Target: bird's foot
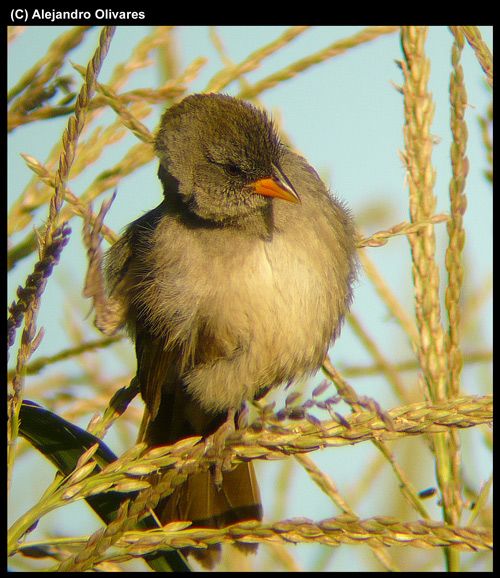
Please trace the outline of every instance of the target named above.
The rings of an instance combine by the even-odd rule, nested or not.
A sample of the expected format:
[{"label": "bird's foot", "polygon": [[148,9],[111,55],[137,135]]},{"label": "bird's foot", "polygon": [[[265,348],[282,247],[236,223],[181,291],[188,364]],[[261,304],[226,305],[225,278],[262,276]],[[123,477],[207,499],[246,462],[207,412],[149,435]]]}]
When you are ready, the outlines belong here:
[{"label": "bird's foot", "polygon": [[225,422],[221,425],[211,437],[212,449],[215,459],[214,467],[215,471],[215,483],[218,488],[220,488],[222,484],[222,471],[230,466],[230,458],[227,452],[224,452],[227,439],[236,431],[235,422],[236,411],[233,409],[229,409]]}]

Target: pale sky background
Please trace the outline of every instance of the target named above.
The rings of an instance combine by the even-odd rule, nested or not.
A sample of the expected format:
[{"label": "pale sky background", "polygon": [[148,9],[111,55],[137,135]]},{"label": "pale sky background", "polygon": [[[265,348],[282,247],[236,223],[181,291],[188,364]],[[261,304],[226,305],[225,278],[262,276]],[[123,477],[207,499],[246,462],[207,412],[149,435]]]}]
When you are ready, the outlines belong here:
[{"label": "pale sky background", "polygon": [[[397,152],[403,149],[403,97],[394,87],[402,83],[402,74],[395,62],[402,58],[399,35],[389,34],[316,66],[261,94],[260,101],[279,121],[296,149],[317,169],[333,192],[347,202],[365,235],[409,219],[407,189],[403,164]],[[468,207],[464,220],[466,231],[464,298],[477,292],[488,279],[492,268],[492,191],[482,173],[487,167],[477,116],[484,115],[490,98],[482,70],[467,43],[462,58],[469,102],[468,113],[470,173],[467,182]],[[71,300],[86,314],[91,306],[80,297],[86,265],[80,242],[81,221],[72,219],[73,236],[49,282],[38,320],[47,334],[35,356],[50,355],[64,346],[67,290],[72,287]],[[437,106],[432,131],[436,138],[433,160],[437,173],[435,192],[438,200],[436,212],[449,212],[448,186],[450,173],[449,83],[452,35],[446,27],[431,27],[426,50],[432,61],[430,87]],[[8,207],[20,193],[32,176],[18,153],[26,152],[42,161],[67,124],[66,118],[20,127],[8,136]],[[361,274],[355,290],[353,310],[387,357],[394,362],[412,357],[406,338],[378,298],[368,280]],[[122,181],[106,222],[115,232],[160,202],[161,192],[154,161]],[[250,84],[363,28],[354,26],[324,27],[310,29],[247,76]],[[368,249],[369,254],[407,310],[412,314],[412,287],[408,240],[399,236],[380,248]],[[369,443],[314,453],[310,456],[333,477],[342,492],[348,492],[375,450]],[[67,27],[29,27],[8,49],[8,87],[12,86],[28,68],[42,56],[52,41]],[[189,93],[203,90],[211,76],[221,68],[220,59],[212,45],[207,27],[179,27],[177,35],[182,70],[200,54],[210,60],[196,80],[189,86]],[[286,28],[279,26],[225,26],[217,28],[232,61],[241,62],[250,52],[278,37]],[[339,514],[336,508],[314,486],[299,467],[294,468],[294,499],[289,505],[285,516],[306,516],[316,520]],[[33,479],[33,463],[21,460],[16,471],[14,490],[24,497],[10,507],[15,517],[34,501],[52,478],[53,470],[41,457],[36,463],[37,477]],[[479,432],[463,433],[467,481],[477,490],[491,472],[490,454],[482,449]],[[123,60],[150,28],[120,26],[117,30],[99,80],[106,83],[115,64]],[[347,325],[330,355],[337,367],[370,364],[371,359]],[[86,507],[80,504],[51,514],[62,534],[85,534],[99,526]],[[391,515],[390,509],[385,510],[385,496],[398,490],[393,478],[382,477],[366,499],[356,505],[359,516]],[[115,164],[135,141],[132,134],[82,176],[69,183],[72,190],[78,196],[99,172]],[[383,379],[370,377],[350,379],[358,394],[373,396],[386,410],[398,404]],[[475,319],[475,337],[463,345],[466,352],[491,347],[492,313],[490,299]],[[361,570],[371,555],[366,548],[342,547],[335,552],[331,568],[337,571]],[[486,365],[474,365],[464,371],[463,392],[469,394],[488,394],[491,379]],[[270,512],[278,464],[257,464],[265,509]],[[436,485],[431,462],[408,465],[404,458],[414,446],[406,441],[396,447],[410,473],[423,469],[427,479],[418,478],[419,490]],[[94,50],[100,27],[90,30],[84,43],[71,53],[71,61],[86,65]],[[14,299],[16,286],[23,283],[34,265],[32,257],[19,264],[9,278],[8,303]],[[159,85],[158,71],[153,67],[134,75],[124,90]],[[316,547],[303,545],[293,550],[306,570],[312,567]],[[436,225],[440,264],[444,263],[445,224]],[[150,131],[156,127],[162,107],[157,105],[155,116],[145,121]],[[492,46],[492,27],[480,27],[484,39]],[[425,505],[439,520],[440,510],[429,500]],[[111,436],[105,439],[116,452],[122,451]],[[98,338],[88,319],[88,340]],[[225,89],[230,95],[239,92],[237,83]],[[44,402],[30,393],[28,378],[25,397]],[[34,221],[38,226],[45,217],[45,208]],[[103,125],[115,118],[109,111],[103,118]],[[406,385],[412,385],[414,376],[408,372]],[[130,345],[130,367],[134,365],[133,350]],[[431,459],[420,451],[417,459]],[[62,72],[74,74],[69,65]]]}]

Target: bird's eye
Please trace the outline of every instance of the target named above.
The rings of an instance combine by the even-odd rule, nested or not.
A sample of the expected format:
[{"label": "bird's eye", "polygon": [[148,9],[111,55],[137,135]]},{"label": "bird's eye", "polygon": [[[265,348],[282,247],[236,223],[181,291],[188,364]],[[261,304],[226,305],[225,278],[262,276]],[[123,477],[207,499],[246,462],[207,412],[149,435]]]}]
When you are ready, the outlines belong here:
[{"label": "bird's eye", "polygon": [[228,163],[223,165],[225,172],[230,176],[237,177],[235,176],[240,176],[244,174],[244,171],[237,165],[233,163]]}]

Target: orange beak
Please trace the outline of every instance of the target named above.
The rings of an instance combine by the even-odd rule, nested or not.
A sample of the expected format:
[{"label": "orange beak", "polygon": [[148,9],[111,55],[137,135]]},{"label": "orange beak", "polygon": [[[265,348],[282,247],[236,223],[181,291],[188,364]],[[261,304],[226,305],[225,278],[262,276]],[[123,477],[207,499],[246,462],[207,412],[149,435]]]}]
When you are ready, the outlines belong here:
[{"label": "orange beak", "polygon": [[290,181],[277,165],[273,165],[273,173],[272,177],[260,179],[250,184],[255,193],[265,196],[279,198],[294,203],[301,203],[301,200]]}]

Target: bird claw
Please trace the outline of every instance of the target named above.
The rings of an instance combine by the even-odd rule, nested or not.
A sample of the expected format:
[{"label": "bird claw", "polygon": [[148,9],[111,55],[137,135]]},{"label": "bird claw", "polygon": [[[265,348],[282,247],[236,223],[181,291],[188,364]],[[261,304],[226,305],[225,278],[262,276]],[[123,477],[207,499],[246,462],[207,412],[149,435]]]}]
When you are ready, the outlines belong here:
[{"label": "bird claw", "polygon": [[220,489],[222,484],[222,471],[229,468],[231,461],[229,454],[224,455],[224,452],[227,439],[236,431],[235,422],[235,415],[236,413],[234,409],[230,409],[225,421],[216,431],[211,437],[211,448],[213,452],[215,460],[214,463],[214,482],[218,489]]}]

